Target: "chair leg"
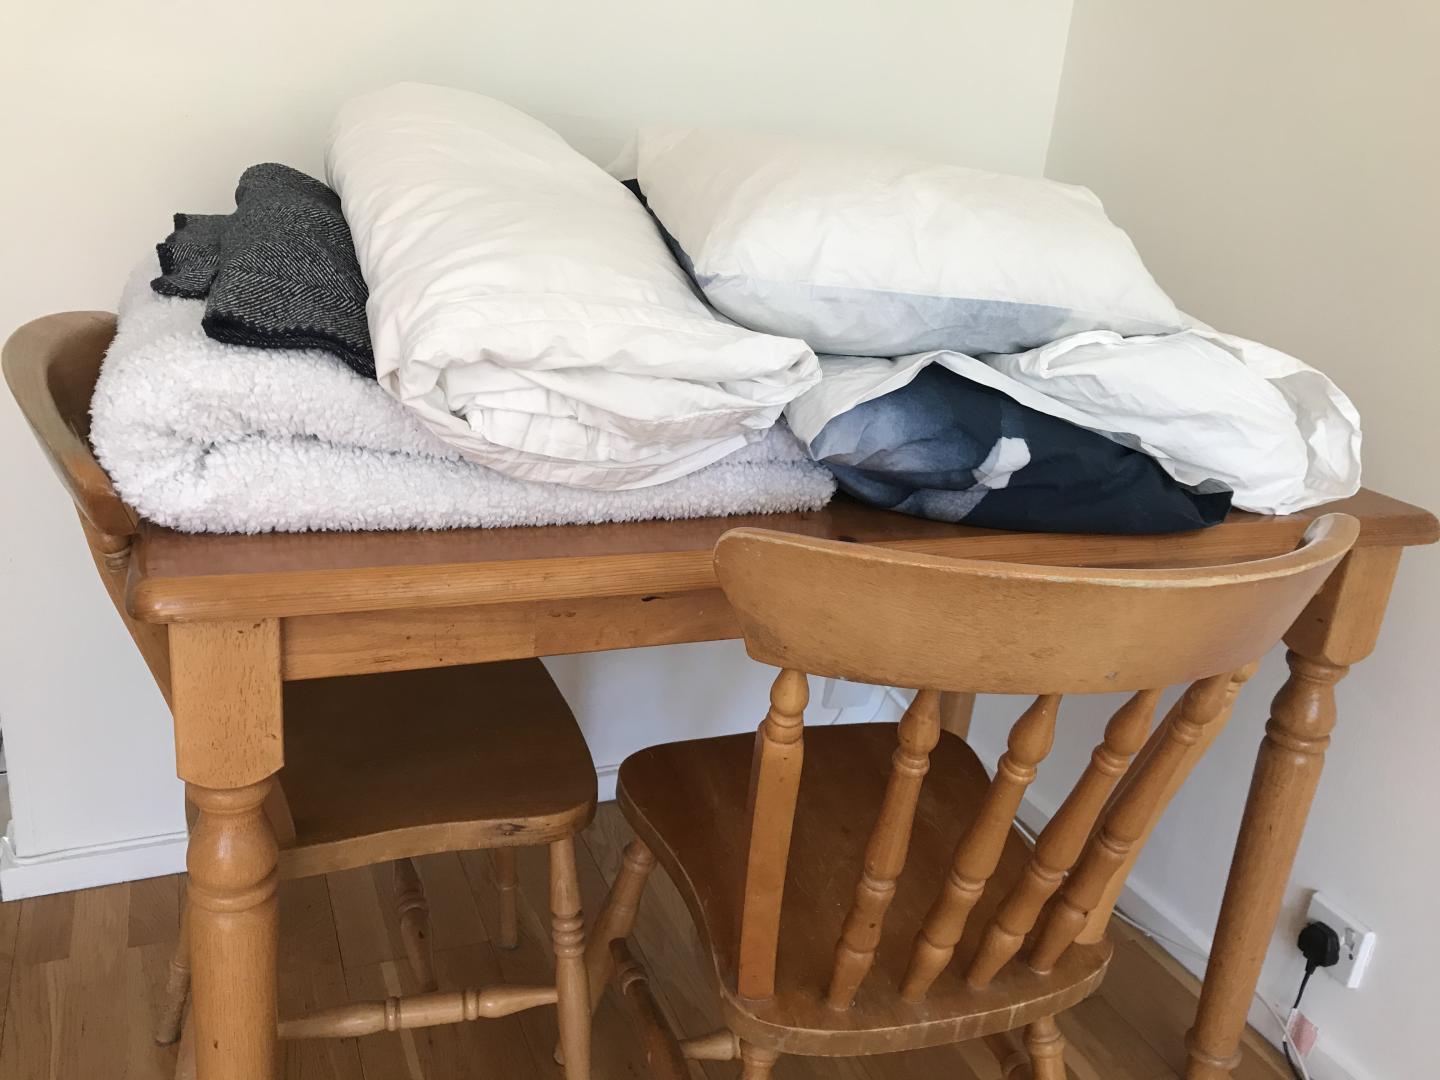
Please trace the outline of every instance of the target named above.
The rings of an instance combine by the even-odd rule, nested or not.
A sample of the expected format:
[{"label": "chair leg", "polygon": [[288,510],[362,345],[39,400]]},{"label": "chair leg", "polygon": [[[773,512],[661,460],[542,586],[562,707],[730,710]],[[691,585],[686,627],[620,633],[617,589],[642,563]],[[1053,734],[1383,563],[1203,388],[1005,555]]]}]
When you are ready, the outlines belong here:
[{"label": "chair leg", "polygon": [[1065,1040],[1053,1017],[1047,1017],[1032,1023],[1026,1028],[1024,1037],[1025,1047],[1029,1055],[1033,1080],[1066,1080],[1066,1068],[1064,1060]]},{"label": "chair leg", "polygon": [[438,989],[431,946],[428,903],[416,867],[411,859],[403,858],[393,862],[395,899],[402,942],[413,973],[422,992],[432,992]]},{"label": "chair leg", "polygon": [[740,1047],[740,1056],[742,1063],[741,1080],[770,1080],[774,1068],[779,1059],[779,1052],[759,1047],[742,1041]]},{"label": "chair leg", "polygon": [[585,962],[585,940],[574,838],[568,837],[550,844],[550,899],[552,918],[552,939],[555,957],[559,1040],[566,1080],[590,1080],[591,1013]]},{"label": "chair leg", "polygon": [[197,1080],[197,1067],[194,1037],[194,1026],[193,1017],[187,1016],[183,1025],[174,1076],[175,1080]]},{"label": "chair leg", "polygon": [[517,906],[518,878],[515,848],[494,848],[491,853],[497,884],[499,907],[499,922],[496,946],[507,949],[515,949],[518,944],[518,925]]},{"label": "chair leg", "polygon": [[1002,1080],[1031,1080],[1030,1056],[1018,1043],[1010,1032],[985,1036],[982,1041],[1000,1067]]},{"label": "chair leg", "polygon": [[169,972],[166,985],[162,995],[154,1039],[159,1045],[170,1045],[180,1038],[190,987],[190,972],[187,909],[182,905],[177,943],[169,964]]},{"label": "chair leg", "polygon": [[614,970],[610,942],[629,936],[635,921],[641,896],[655,863],[654,855],[640,839],[634,838],[625,850],[621,867],[608,895],[603,908],[592,929],[585,956],[591,1010],[596,1009]]}]

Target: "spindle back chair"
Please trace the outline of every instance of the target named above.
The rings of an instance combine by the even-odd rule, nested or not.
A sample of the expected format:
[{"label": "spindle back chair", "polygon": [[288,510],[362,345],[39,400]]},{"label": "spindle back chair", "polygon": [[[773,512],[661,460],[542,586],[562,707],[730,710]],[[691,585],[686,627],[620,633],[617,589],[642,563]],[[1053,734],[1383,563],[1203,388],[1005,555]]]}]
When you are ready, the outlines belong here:
[{"label": "spindle back chair", "polygon": [[[1098,986],[1110,954],[1104,931],[1123,880],[1161,811],[1232,708],[1238,690],[1355,542],[1359,524],[1343,514],[1318,518],[1294,552],[1244,564],[1176,569],[1081,569],[998,564],[896,552],[749,529],[727,532],[716,547],[715,566],[752,658],[780,669],[758,734],[657,747],[633,755],[621,767],[618,800],[637,833],[586,954],[593,997],[613,969],[612,944],[628,934],[644,882],[657,856],[676,882],[709,948],[729,1030],[681,1043],[659,1063],[690,1057],[740,1056],[746,1080],[766,1078],[780,1054],[862,1055],[984,1037],[1010,1077],[1028,1069],[1035,1080],[1064,1080],[1063,1041],[1052,1017]],[[1013,825],[1021,800],[1050,749],[1063,696],[1125,692],[1090,761],[1033,845]],[[874,724],[803,729],[809,674],[917,690],[897,728]],[[965,743],[941,729],[939,695],[943,692],[1030,695],[991,777]],[[1165,688],[1185,687],[1162,721],[1151,729]],[[626,987],[643,987],[631,963]],[[1024,1029],[1023,1051],[1009,1033]]]}]

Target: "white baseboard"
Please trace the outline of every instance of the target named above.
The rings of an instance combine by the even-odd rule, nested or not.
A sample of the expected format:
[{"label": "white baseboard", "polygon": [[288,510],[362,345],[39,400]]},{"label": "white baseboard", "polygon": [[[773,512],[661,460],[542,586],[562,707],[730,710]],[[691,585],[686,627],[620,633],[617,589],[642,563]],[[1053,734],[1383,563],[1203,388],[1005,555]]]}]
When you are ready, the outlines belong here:
[{"label": "white baseboard", "polygon": [[16,855],[9,829],[0,840],[0,898],[7,901],[184,872],[187,836],[184,831],[32,856]]},{"label": "white baseboard", "polygon": [[600,802],[614,801],[615,797],[619,766],[615,765],[597,766],[598,798]]}]

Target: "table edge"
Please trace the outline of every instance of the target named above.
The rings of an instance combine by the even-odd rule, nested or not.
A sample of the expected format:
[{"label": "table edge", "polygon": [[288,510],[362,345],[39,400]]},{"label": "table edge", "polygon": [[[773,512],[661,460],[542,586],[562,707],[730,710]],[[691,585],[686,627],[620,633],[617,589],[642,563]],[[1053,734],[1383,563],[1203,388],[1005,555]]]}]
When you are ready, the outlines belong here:
[{"label": "table edge", "polygon": [[[444,564],[381,566],[320,570],[269,571],[208,575],[167,576],[142,573],[143,558],[132,558],[127,583],[127,609],[142,622],[173,623],[242,618],[278,618],[414,608],[464,607],[494,603],[685,592],[717,587],[709,548],[656,553],[648,552]],[[968,530],[958,536],[871,542],[873,546],[937,555],[1006,562],[1089,565],[1154,565],[1168,559],[1238,561],[1280,554],[1293,548],[1313,518],[1313,513],[1226,525],[1184,534],[1129,536]],[[1363,520],[1359,547],[1407,547],[1440,541],[1440,520],[1413,506],[1414,513]]]}]

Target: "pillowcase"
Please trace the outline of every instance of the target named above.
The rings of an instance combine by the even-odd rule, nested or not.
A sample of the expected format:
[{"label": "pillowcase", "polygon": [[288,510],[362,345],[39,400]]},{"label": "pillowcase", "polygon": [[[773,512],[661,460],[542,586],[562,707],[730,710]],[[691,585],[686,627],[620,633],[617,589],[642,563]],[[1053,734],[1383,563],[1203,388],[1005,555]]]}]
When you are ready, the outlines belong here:
[{"label": "pillowcase", "polygon": [[[865,402],[830,420],[811,443],[811,452],[833,472],[840,487],[863,502],[920,517],[986,527],[1054,532],[1145,534],[1195,530],[1223,521],[1230,504],[1230,492],[1215,483],[1192,488],[1175,481],[1150,457],[1093,432],[1020,404],[1005,394],[934,364],[921,369],[907,385]],[[847,368],[869,361],[839,357],[821,359],[827,377],[844,378]]]},{"label": "pillowcase", "polygon": [[1088,190],[1038,178],[1008,176],[951,165],[920,163],[892,155],[777,138],[690,128],[642,130],[638,143],[638,179],[650,206],[676,243],[701,290],[718,310],[752,329],[805,339],[817,352],[886,357],[942,349],[974,354],[1021,351],[1082,330],[1109,329],[1125,335],[1163,333],[1180,327],[1180,313],[1150,276],[1126,234],[1108,220],[1097,198]]},{"label": "pillowcase", "polygon": [[685,475],[760,438],[791,399],[818,379],[818,362],[804,342],[758,334],[719,318],[698,298],[644,210],[625,188],[541,123],[500,102],[468,92],[418,84],[401,84],[350,100],[335,119],[327,154],[327,174],[341,201],[370,293],[368,309],[378,381],[439,436],[470,458],[517,478],[600,488],[640,487]]}]

